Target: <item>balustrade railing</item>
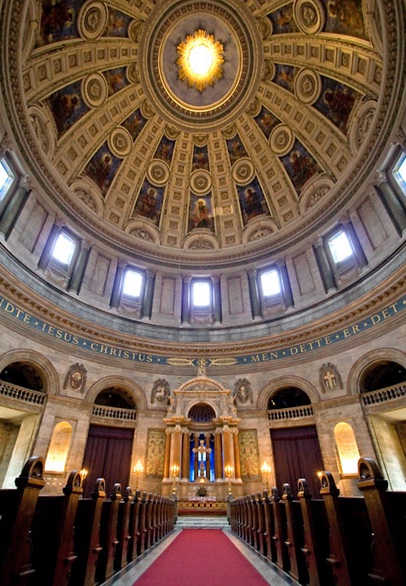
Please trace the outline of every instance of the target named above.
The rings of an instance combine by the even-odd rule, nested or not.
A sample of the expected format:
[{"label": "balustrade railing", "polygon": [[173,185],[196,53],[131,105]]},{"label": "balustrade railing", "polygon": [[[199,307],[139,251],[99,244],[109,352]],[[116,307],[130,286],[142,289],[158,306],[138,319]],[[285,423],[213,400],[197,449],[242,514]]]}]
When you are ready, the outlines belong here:
[{"label": "balustrade railing", "polygon": [[360,395],[363,405],[367,406],[382,403],[396,399],[406,397],[406,383],[401,383],[401,384],[365,393],[363,393]]},{"label": "balustrade railing", "polygon": [[304,405],[306,406],[290,407],[292,408],[280,409],[268,410],[268,418],[270,421],[285,420],[302,418],[313,417],[313,409],[311,405]]},{"label": "balustrade railing", "polygon": [[136,419],[137,411],[133,409],[119,408],[108,406],[94,405],[92,412],[92,415],[98,417],[118,420],[135,421]]},{"label": "balustrade railing", "polygon": [[40,405],[44,404],[47,396],[45,392],[31,390],[9,383],[0,380],[0,396],[16,399],[23,402],[33,404]]}]

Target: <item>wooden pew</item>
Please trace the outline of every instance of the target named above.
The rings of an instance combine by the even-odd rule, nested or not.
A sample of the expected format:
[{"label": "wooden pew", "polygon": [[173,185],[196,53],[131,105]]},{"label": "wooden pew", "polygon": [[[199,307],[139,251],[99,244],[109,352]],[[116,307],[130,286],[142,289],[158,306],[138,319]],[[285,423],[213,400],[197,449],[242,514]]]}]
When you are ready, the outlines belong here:
[{"label": "wooden pew", "polygon": [[287,537],[287,533],[286,510],[284,504],[281,500],[277,488],[273,486],[272,491],[272,502],[274,525],[274,534],[271,536],[275,544],[276,554],[276,564],[284,571],[289,572],[290,568],[290,563],[288,551],[286,543]]},{"label": "wooden pew", "polygon": [[275,526],[272,503],[267,491],[265,490],[263,494],[264,515],[265,521],[265,534],[266,548],[267,552],[266,555],[269,561],[275,563],[277,562],[277,554],[275,541],[273,537],[275,533]]},{"label": "wooden pew", "polygon": [[371,570],[368,574],[369,584],[389,584],[393,586],[404,586],[406,582],[406,552],[405,548],[406,536],[406,492],[387,492],[388,483],[383,477],[375,461],[368,458],[361,458],[358,463],[358,487],[362,492],[365,501],[373,532],[373,545],[372,549],[373,557]]},{"label": "wooden pew", "polygon": [[98,560],[96,571],[96,582],[101,583],[112,576],[114,572],[114,565],[116,549],[118,544],[117,533],[117,527],[119,506],[121,499],[121,485],[117,483],[114,487],[109,499],[103,500],[100,523],[100,541],[101,551]]},{"label": "wooden pew", "polygon": [[15,481],[17,489],[4,489],[0,491],[0,586],[7,586],[16,583],[22,586],[28,583],[35,573],[32,556],[32,545],[30,533],[34,514],[40,491],[45,485],[45,481],[43,477],[44,467],[44,458],[30,457],[24,466],[20,475]]},{"label": "wooden pew", "polygon": [[115,555],[114,564],[114,568],[117,572],[126,565],[128,556],[128,550],[131,538],[130,531],[130,514],[133,497],[131,493],[131,488],[127,487],[125,494],[119,505],[117,524],[117,538],[118,542]]},{"label": "wooden pew", "polygon": [[286,483],[283,486],[282,501],[285,507],[287,532],[286,543],[289,559],[290,566],[289,573],[293,578],[303,584],[307,584],[309,578],[304,553],[302,549],[304,542],[303,518],[302,514],[301,503],[294,498],[290,485]]},{"label": "wooden pew", "polygon": [[146,534],[147,530],[146,525],[146,515],[147,511],[146,506],[147,501],[146,496],[145,490],[142,494],[142,497],[140,501],[139,517],[139,533],[137,547],[137,555],[139,556],[143,554],[146,548]]},{"label": "wooden pew", "polygon": [[329,553],[329,529],[324,501],[319,499],[313,499],[309,491],[307,483],[305,479],[299,479],[298,484],[298,497],[300,501],[304,528],[304,542],[302,550],[305,554],[307,568],[309,576],[309,586],[334,586],[334,580],[331,568],[327,561]]},{"label": "wooden pew", "polygon": [[367,575],[372,563],[372,529],[368,515],[365,500],[361,497],[339,497],[339,492],[331,473],[326,471],[321,474],[321,486],[320,493],[325,503],[329,527],[329,543],[330,551],[327,560],[331,567],[336,583],[345,586],[349,586],[367,583]]},{"label": "wooden pew", "polygon": [[141,491],[137,490],[134,495],[130,510],[129,529],[129,534],[130,538],[127,550],[127,562],[133,561],[137,556],[137,547],[139,536],[139,521],[140,499],[140,492]]},{"label": "wooden pew", "polygon": [[103,502],[106,496],[105,489],[105,479],[99,478],[96,482],[95,489],[92,493],[90,498],[85,498],[79,499],[75,522],[74,539],[74,550],[78,557],[73,564],[72,571],[69,583],[70,586],[94,586],[95,582],[95,574],[99,555],[102,549],[100,542],[100,522]]},{"label": "wooden pew", "polygon": [[74,525],[79,498],[82,496],[83,490],[79,471],[74,471],[70,473],[62,495],[49,495],[39,496],[32,525],[33,559],[36,571],[33,583],[43,586],[68,586],[72,565],[77,557],[74,550]]}]

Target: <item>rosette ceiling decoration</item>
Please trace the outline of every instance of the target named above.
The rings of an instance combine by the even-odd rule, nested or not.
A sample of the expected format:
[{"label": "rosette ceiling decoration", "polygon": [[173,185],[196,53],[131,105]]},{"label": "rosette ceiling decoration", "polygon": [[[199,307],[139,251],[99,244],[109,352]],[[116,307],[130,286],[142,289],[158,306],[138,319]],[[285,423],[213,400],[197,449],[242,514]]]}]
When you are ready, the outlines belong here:
[{"label": "rosette ceiling decoration", "polygon": [[[14,119],[21,150],[44,188],[68,218],[93,233],[151,257],[198,259],[210,249],[222,260],[268,251],[285,242],[294,243],[321,226],[348,202],[376,161],[394,115],[381,93],[397,94],[391,82],[390,62],[383,89],[383,64],[391,47],[382,40],[382,18],[374,3],[357,0],[310,0],[278,1],[194,0],[164,1],[134,0],[46,0],[26,4],[25,29],[20,37],[22,62],[10,71],[11,86],[18,89],[12,100],[17,112]],[[196,45],[208,53],[211,60],[202,70],[194,69],[192,53]]]}]

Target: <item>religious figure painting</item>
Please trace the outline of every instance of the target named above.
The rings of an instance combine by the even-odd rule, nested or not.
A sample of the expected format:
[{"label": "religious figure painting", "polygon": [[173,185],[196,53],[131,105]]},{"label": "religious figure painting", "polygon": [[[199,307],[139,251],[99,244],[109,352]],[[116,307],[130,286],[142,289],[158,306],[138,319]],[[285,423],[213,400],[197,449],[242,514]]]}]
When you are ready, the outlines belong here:
[{"label": "religious figure painting", "polygon": [[198,228],[207,228],[213,231],[213,221],[211,205],[211,196],[201,197],[192,195],[190,199],[189,218],[189,225],[188,227],[189,231]]},{"label": "religious figure painting", "polygon": [[175,142],[168,139],[164,136],[161,140],[155,153],[155,158],[161,159],[170,165],[173,153]]},{"label": "religious figure painting", "polygon": [[296,140],[290,153],[283,157],[282,156],[282,161],[289,176],[297,192],[300,193],[306,182],[316,174],[322,172],[322,169],[317,162],[302,144]]},{"label": "religious figure painting", "polygon": [[52,113],[58,133],[58,138],[68,130],[69,130],[74,123],[85,114],[86,114],[89,109],[83,101],[81,95],[81,86],[80,82],[75,82],[55,92],[48,98],[46,102]]},{"label": "religious figure painting", "polygon": [[348,130],[348,122],[352,111],[357,101],[361,99],[361,95],[350,87],[329,78],[322,77],[322,89],[320,97],[314,105],[314,107],[327,117],[344,135]]},{"label": "religious figure painting", "polygon": [[108,95],[110,96],[116,93],[125,87],[129,84],[126,73],[126,68],[122,67],[108,70],[104,72],[104,77],[106,78],[108,89]]},{"label": "religious figure painting", "polygon": [[129,24],[131,23],[131,17],[109,6],[108,13],[107,23],[102,36],[118,36],[123,37],[127,36]]},{"label": "religious figure painting", "polygon": [[232,165],[239,159],[243,157],[249,157],[243,143],[238,134],[233,139],[227,140],[227,147],[229,154],[231,165]]},{"label": "religious figure painting", "polygon": [[259,456],[257,432],[256,428],[249,430],[241,430],[238,435],[239,441],[241,472],[242,479],[249,477],[252,480],[259,476],[260,472],[259,465]]},{"label": "religious figure painting", "polygon": [[280,120],[272,114],[263,106],[262,106],[261,110],[257,116],[254,119],[266,137],[269,138],[270,135],[274,127],[280,123]]},{"label": "religious figure painting", "polygon": [[327,20],[324,31],[329,32],[343,34],[365,39],[368,38],[365,27],[362,8],[363,0],[323,0],[326,7]]},{"label": "religious figure painting", "polygon": [[284,65],[276,63],[275,66],[275,75],[273,79],[273,82],[294,94],[294,81],[297,70],[297,68],[289,65]]},{"label": "religious figure painting", "polygon": [[260,186],[258,180],[255,178],[248,186],[238,187],[238,192],[241,210],[243,218],[245,224],[254,217],[264,214],[269,215],[269,210]]},{"label": "religious figure painting", "polygon": [[139,108],[132,113],[121,125],[128,130],[133,140],[137,138],[141,131],[144,127],[146,123],[146,119],[142,115]]},{"label": "religious figure painting", "polygon": [[152,429],[148,429],[147,442],[146,476],[163,478],[164,470],[164,461],[166,437],[165,430],[157,429]]},{"label": "religious figure painting", "polygon": [[78,32],[76,24],[77,15],[83,2],[82,0],[43,0],[40,27],[36,45],[41,46],[51,43],[78,37]]},{"label": "religious figure painting", "polygon": [[293,11],[293,3],[288,3],[290,4],[285,5],[268,15],[268,17],[271,21],[273,26],[273,34],[282,34],[286,33],[299,32],[294,18]]},{"label": "religious figure painting", "polygon": [[193,153],[192,170],[200,169],[204,169],[209,170],[209,159],[207,147],[195,147]]},{"label": "religious figure painting", "polygon": [[84,173],[92,179],[99,188],[102,194],[105,196],[115,175],[120,164],[120,160],[112,154],[106,143],[105,142],[95,154],[86,166]]},{"label": "religious figure painting", "polygon": [[135,207],[133,215],[140,215],[151,220],[158,227],[160,218],[163,198],[163,190],[164,189],[152,186],[146,179],[140,191]]}]

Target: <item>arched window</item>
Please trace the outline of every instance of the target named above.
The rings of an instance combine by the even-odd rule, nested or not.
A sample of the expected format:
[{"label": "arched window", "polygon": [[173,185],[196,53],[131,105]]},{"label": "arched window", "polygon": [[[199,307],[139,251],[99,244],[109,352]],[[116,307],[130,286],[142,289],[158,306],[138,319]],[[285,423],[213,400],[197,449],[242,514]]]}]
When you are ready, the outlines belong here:
[{"label": "arched window", "polygon": [[45,472],[64,473],[71,441],[72,433],[72,426],[67,421],[61,421],[55,425],[52,436],[45,464]]},{"label": "arched window", "polygon": [[334,429],[334,434],[340,461],[340,468],[343,475],[353,474],[357,474],[357,467],[360,456],[353,429],[347,422],[339,422]]}]

